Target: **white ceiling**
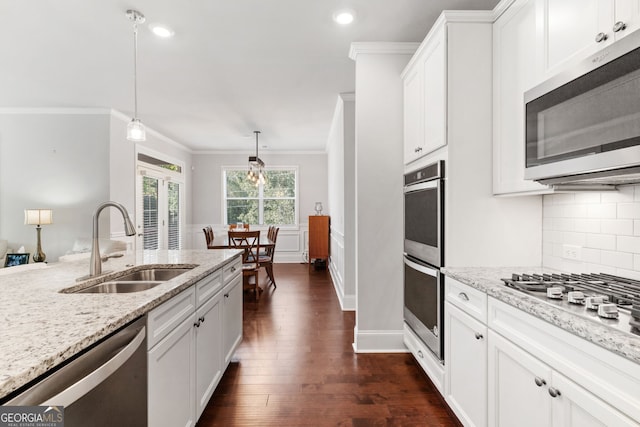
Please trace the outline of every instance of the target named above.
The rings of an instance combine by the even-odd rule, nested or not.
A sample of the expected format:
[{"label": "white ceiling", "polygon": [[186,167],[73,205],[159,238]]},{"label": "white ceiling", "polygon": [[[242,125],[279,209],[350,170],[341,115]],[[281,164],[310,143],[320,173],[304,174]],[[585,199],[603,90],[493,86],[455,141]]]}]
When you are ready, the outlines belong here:
[{"label": "white ceiling", "polygon": [[[415,42],[423,39],[442,9],[492,9],[498,0],[186,0],[0,0],[0,108],[90,107],[111,108],[133,115],[133,45],[132,24],[125,15],[127,9],[137,9],[148,18],[139,31],[138,79],[139,119],[149,127],[195,150],[252,150],[256,144],[252,130],[261,130],[260,146],[268,151],[324,150],[338,94],[354,91],[355,63],[347,57],[351,42]],[[332,22],[332,13],[346,6],[357,13],[356,22],[347,28]],[[164,22],[176,31],[172,39],[159,39],[150,32],[147,23]]]}]

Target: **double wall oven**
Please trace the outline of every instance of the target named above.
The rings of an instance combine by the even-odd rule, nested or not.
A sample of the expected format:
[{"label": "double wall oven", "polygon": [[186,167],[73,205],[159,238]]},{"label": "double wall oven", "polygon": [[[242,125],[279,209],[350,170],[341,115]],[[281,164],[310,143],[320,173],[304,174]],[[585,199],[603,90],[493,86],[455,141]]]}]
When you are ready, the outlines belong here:
[{"label": "double wall oven", "polygon": [[443,301],[444,289],[440,269],[444,264],[443,236],[444,196],[444,161],[440,161],[404,175],[404,319],[406,323],[434,354],[438,359],[443,360]]}]

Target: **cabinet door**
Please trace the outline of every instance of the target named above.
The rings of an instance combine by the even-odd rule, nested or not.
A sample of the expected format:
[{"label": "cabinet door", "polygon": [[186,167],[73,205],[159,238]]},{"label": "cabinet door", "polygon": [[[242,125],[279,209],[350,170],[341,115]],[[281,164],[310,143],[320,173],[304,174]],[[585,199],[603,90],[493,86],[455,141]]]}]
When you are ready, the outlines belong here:
[{"label": "cabinet door", "polygon": [[423,109],[422,67],[422,63],[418,62],[414,66],[405,76],[403,80],[404,112],[403,111],[404,123],[404,163],[407,164],[421,156],[423,150],[424,126],[422,113]]},{"label": "cabinet door", "polygon": [[421,154],[427,154],[446,144],[447,106],[447,73],[446,40],[446,25],[436,32],[426,45],[423,60],[423,78],[424,108],[423,112],[424,132],[424,149]]},{"label": "cabinet door", "polygon": [[[541,2],[539,12],[543,30],[541,43],[543,43],[545,51],[544,60],[544,67],[547,78],[554,75],[570,64],[575,63],[602,48],[613,41],[613,34],[614,0],[537,0]],[[598,42],[595,37],[601,32],[606,38]]]},{"label": "cabinet door", "polygon": [[610,426],[629,427],[638,425],[620,412],[575,383],[557,372],[553,372],[551,382],[552,394],[556,396],[552,398],[553,425],[567,427],[605,427]]},{"label": "cabinet door", "polygon": [[195,426],[195,349],[194,314],[184,321],[148,352],[148,414],[149,426],[156,427]]},{"label": "cabinet door", "polygon": [[221,303],[222,297],[220,293],[210,299],[196,311],[196,349],[195,353],[196,357],[196,418],[197,420],[206,406],[216,387],[220,379],[222,370],[222,314]]},{"label": "cabinet door", "polygon": [[447,402],[465,426],[487,426],[487,400],[486,396],[487,384],[487,345],[486,341],[487,327],[451,304],[446,302],[445,315],[445,338],[446,398]]},{"label": "cabinet door", "polygon": [[615,32],[615,39],[617,40],[639,29],[640,27],[640,0],[616,0],[615,5],[615,20],[610,24],[614,27],[616,23],[621,22],[625,24],[625,29]]},{"label": "cabinet door", "polygon": [[536,19],[536,0],[517,0],[493,25],[494,68],[494,82],[493,171],[493,193],[498,194],[507,194],[533,192],[539,192],[547,189],[547,187],[524,179],[524,139],[525,131],[524,92],[541,81],[542,71],[540,65],[542,53],[536,39],[537,24]]},{"label": "cabinet door", "polygon": [[224,367],[228,366],[235,351],[242,340],[243,334],[243,307],[242,280],[241,276],[237,276],[236,278],[226,285],[223,291],[223,345],[222,345],[224,361]]},{"label": "cabinet door", "polygon": [[498,427],[510,427],[514,426],[523,427],[534,427],[551,426],[551,400],[548,390],[548,384],[551,378],[551,369],[546,365],[494,332],[489,329],[488,336],[488,425]]}]

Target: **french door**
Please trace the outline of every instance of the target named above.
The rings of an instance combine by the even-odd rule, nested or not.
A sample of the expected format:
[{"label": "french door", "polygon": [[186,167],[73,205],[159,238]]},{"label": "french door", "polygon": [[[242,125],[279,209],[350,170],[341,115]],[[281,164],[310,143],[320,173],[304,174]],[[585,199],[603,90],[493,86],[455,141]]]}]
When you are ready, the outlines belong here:
[{"label": "french door", "polygon": [[173,177],[156,170],[139,165],[137,177],[136,211],[137,237],[137,248],[146,250],[161,249],[181,249],[182,243],[183,188],[184,184]]}]

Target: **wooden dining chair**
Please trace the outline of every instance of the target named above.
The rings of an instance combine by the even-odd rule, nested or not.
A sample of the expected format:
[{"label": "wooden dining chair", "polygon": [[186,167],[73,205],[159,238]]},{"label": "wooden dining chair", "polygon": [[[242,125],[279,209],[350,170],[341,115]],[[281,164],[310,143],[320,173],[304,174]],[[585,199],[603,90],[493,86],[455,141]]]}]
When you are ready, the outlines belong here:
[{"label": "wooden dining chair", "polygon": [[[243,262],[242,270],[243,272],[243,289],[254,289],[256,302],[258,302],[261,289],[258,284],[259,282],[259,265],[260,235],[260,231],[229,231],[228,236],[229,246],[237,248],[244,249],[242,258]],[[250,277],[254,277],[254,283],[249,282]]]},{"label": "wooden dining chair", "polygon": [[204,233],[206,241],[207,247],[213,242],[214,238],[214,234],[211,226],[206,226],[206,227],[202,229]]},{"label": "wooden dining chair", "polygon": [[273,227],[273,231],[270,236],[268,233],[269,238],[273,243],[273,245],[268,246],[264,252],[260,255],[258,260],[259,268],[264,267],[268,277],[270,281],[274,286],[274,288],[277,288],[273,272],[273,262],[275,251],[277,236],[280,228]]}]

